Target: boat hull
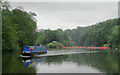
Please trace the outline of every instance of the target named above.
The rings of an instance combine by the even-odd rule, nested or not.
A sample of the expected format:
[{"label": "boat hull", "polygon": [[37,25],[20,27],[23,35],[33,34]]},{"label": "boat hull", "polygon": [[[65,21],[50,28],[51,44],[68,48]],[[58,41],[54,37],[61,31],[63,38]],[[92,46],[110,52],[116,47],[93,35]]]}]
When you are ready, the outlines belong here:
[{"label": "boat hull", "polygon": [[48,52],[33,52],[31,53],[22,53],[23,56],[33,56],[37,55],[46,54]]}]

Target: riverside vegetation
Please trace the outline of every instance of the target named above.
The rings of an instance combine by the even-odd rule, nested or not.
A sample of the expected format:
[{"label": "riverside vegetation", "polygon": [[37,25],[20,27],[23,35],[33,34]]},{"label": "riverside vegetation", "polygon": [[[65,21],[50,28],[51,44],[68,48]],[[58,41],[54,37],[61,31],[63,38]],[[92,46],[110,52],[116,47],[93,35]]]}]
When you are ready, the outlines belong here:
[{"label": "riverside vegetation", "polygon": [[[4,53],[13,52],[21,52],[23,47],[26,45],[38,45],[43,44],[50,48],[55,48],[63,46],[109,46],[113,48],[118,48],[118,46],[120,47],[119,41],[118,38],[120,38],[120,37],[118,34],[119,30],[120,32],[120,27],[119,22],[120,22],[118,18],[113,19],[109,19],[109,20],[97,23],[97,24],[85,27],[78,27],[75,29],[68,29],[64,31],[62,29],[52,30],[49,29],[45,30],[37,30],[37,24],[36,26],[37,19],[36,21],[35,16],[38,16],[33,12],[28,12],[20,8],[16,8],[12,9],[8,8],[10,7],[9,2],[0,2],[2,5],[2,25],[2,51],[4,55]],[[52,43],[52,41],[57,41],[57,43],[55,44]]]}]

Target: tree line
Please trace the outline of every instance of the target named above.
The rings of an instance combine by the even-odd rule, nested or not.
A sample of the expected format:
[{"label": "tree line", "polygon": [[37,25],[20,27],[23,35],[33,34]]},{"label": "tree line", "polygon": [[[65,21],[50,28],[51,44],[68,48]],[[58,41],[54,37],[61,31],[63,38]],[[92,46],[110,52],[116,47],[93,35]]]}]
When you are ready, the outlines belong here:
[{"label": "tree line", "polygon": [[45,30],[41,30],[37,31],[36,19],[35,18],[36,14],[32,12],[23,11],[25,10],[19,8],[9,9],[10,6],[8,2],[0,2],[1,5],[2,3],[2,9],[1,7],[2,13],[1,12],[2,16],[2,52],[4,53],[9,52],[22,51],[22,48],[26,45],[37,45],[39,46],[40,44],[47,45],[47,44],[52,42],[53,41],[58,41],[60,46],[60,42],[63,46],[99,46],[109,46],[115,48],[119,46],[120,46],[118,40],[119,42],[118,38],[120,38],[120,37],[118,34],[118,33],[120,30],[119,19],[115,18],[116,19],[112,19],[105,21],[97,23],[97,24],[85,27],[78,27],[75,29],[68,29],[64,31],[62,29],[52,30],[49,29]]},{"label": "tree line", "polygon": [[35,46],[40,46],[40,44],[46,45],[51,42],[53,41],[57,41],[58,43],[55,45],[62,46],[72,46],[74,43],[71,38],[71,37],[66,34],[62,29],[54,30],[49,30],[51,29],[41,31],[37,31],[36,19],[33,17],[37,15],[36,14],[32,12],[28,12],[23,10],[23,9],[18,8],[10,9],[9,6],[10,8],[9,2],[0,2],[2,5],[2,52],[4,53],[9,52],[22,51],[22,48],[27,45],[30,46],[32,46],[37,45]]},{"label": "tree line", "polygon": [[36,41],[36,45],[38,45],[42,44],[47,45],[47,44],[52,42],[55,41],[60,43],[64,45],[65,46],[73,46],[74,44],[74,43],[69,35],[66,33],[61,29],[53,30],[48,29],[46,30],[39,30],[38,34],[36,35],[38,36]]},{"label": "tree line", "polygon": [[36,25],[36,21],[34,17],[35,15],[36,17],[36,14],[31,12],[28,12],[18,8],[12,9],[10,11],[9,6],[10,6],[8,2],[7,2],[2,3],[1,1],[2,7],[2,51],[3,53],[10,52],[14,52],[18,50],[18,51],[22,51],[23,46],[28,45],[34,45],[34,44],[36,40],[36,36],[37,32],[36,30],[37,26]]},{"label": "tree line", "polygon": [[73,30],[69,29],[65,30],[66,33],[71,37],[74,42],[76,46],[107,46],[115,48],[118,47],[119,41],[119,39],[118,39],[120,36],[118,34],[118,28],[120,28],[119,21],[120,20],[116,18],[114,19],[110,19],[106,21],[100,22],[94,25],[89,26],[85,27],[78,27],[75,29],[71,29]]}]

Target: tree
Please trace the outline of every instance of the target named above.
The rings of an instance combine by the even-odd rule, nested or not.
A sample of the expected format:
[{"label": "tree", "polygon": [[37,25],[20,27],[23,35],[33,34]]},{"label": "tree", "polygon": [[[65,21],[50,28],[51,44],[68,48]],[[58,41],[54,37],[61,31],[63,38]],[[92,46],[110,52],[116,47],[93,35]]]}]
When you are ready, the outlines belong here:
[{"label": "tree", "polygon": [[119,39],[118,38],[118,26],[114,26],[112,29],[112,31],[109,37],[108,36],[109,40],[108,44],[111,45],[112,45],[113,48],[118,48],[119,41],[118,43]]},{"label": "tree", "polygon": [[15,8],[16,9],[9,10],[9,2],[1,2],[2,4],[2,45],[3,53],[8,52],[15,52],[15,51],[20,49],[22,52],[22,49],[20,48],[22,48],[26,45],[34,45],[36,40],[36,33],[37,35],[36,28],[36,21],[34,17],[35,15],[36,17],[36,14],[32,12],[29,13],[23,10]]},{"label": "tree", "polygon": [[71,37],[74,42],[76,46],[103,46],[103,45],[108,43],[109,39],[108,37],[111,35],[112,29],[114,26],[119,25],[118,20],[116,17],[115,19],[111,19],[101,22],[97,23],[97,24],[85,27],[78,27],[75,29],[70,30],[70,29],[65,30],[66,33]]},{"label": "tree", "polygon": [[17,50],[17,45],[18,47],[17,41],[18,39],[16,35],[17,35],[16,26],[16,25],[11,22],[11,16],[10,18],[11,13],[8,9],[4,9],[4,11],[2,13],[2,45],[3,53],[6,52],[14,52],[12,51]]},{"label": "tree", "polygon": [[64,30],[60,29],[54,30],[48,30],[50,29],[38,32],[38,37],[36,43],[36,45],[45,44],[46,45],[51,42],[54,41],[60,42],[61,43],[65,46],[70,46],[74,45],[74,43],[71,38],[71,37],[67,35],[68,34],[62,31]]}]

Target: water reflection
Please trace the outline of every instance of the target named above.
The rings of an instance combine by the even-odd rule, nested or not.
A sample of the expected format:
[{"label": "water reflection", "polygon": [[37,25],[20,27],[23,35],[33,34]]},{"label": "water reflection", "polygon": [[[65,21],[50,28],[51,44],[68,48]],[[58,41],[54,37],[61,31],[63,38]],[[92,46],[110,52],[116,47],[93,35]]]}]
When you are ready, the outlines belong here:
[{"label": "water reflection", "polygon": [[46,57],[42,57],[40,58],[28,59],[24,59],[22,60],[25,67],[32,67],[36,64],[42,62],[46,59]]},{"label": "water reflection", "polygon": [[13,53],[11,54],[6,54],[2,56],[2,74],[9,73],[32,73],[34,75],[36,72],[35,68],[30,67],[30,68],[24,66],[21,58],[18,58],[18,55],[17,55]]},{"label": "water reflection", "polygon": [[104,52],[86,53],[75,54],[65,55],[49,56],[44,58],[44,57],[37,59],[33,58],[35,59],[33,59],[29,62],[29,66],[34,63],[34,68],[35,68],[37,73],[102,73],[100,72],[105,73],[118,73],[118,53],[114,51],[115,52],[111,51],[113,52],[108,51],[110,52],[102,51]]},{"label": "water reflection", "polygon": [[36,64],[36,72],[39,73],[101,73],[98,69],[94,68],[90,67],[92,66],[84,65],[79,65],[79,67],[76,63],[70,62],[63,62],[60,64],[55,63],[45,64],[46,63],[39,64],[41,63]]},{"label": "water reflection", "polygon": [[105,73],[118,73],[118,52],[116,51],[100,51],[102,52],[82,53],[74,54],[64,55],[50,56],[38,58],[22,59],[17,57],[19,56],[12,54],[8,54],[3,56],[2,64],[3,66],[3,73],[102,73],[100,72]]}]

